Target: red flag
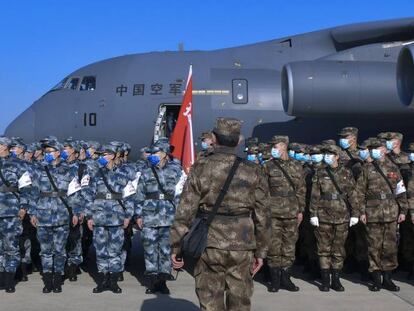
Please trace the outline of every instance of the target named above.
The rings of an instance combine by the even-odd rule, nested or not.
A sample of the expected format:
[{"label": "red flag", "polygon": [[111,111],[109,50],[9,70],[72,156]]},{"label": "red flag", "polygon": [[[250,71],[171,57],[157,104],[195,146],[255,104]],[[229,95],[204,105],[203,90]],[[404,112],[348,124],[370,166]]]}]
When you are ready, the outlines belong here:
[{"label": "red flag", "polygon": [[170,140],[171,145],[175,147],[172,154],[177,159],[181,160],[183,169],[187,175],[195,159],[194,152],[193,134],[192,125],[192,66],[190,66],[189,73],[187,81],[186,88],[183,100],[175,127]]}]

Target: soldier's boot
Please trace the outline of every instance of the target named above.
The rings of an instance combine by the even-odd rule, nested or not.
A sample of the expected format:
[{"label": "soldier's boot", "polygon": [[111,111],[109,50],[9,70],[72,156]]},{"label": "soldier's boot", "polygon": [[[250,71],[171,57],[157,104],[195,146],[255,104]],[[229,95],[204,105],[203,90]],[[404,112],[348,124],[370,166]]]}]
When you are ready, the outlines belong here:
[{"label": "soldier's boot", "polygon": [[281,269],[279,268],[270,268],[270,284],[268,288],[268,292],[278,292],[280,288],[281,276]]},{"label": "soldier's boot", "polygon": [[369,275],[368,271],[369,263],[366,261],[363,261],[359,262],[359,272],[361,277],[361,281],[363,282],[367,282],[369,279]]},{"label": "soldier's boot", "polygon": [[121,273],[119,273],[118,283],[119,282],[123,282],[124,280],[124,275],[122,271]]},{"label": "soldier's boot", "polygon": [[159,283],[158,276],[156,275],[149,275],[149,284],[147,288],[146,289],[146,294],[152,294],[156,293],[156,292],[158,288],[158,281]]},{"label": "soldier's boot", "polygon": [[21,282],[27,282],[28,280],[28,265],[26,263],[22,263],[21,266]]},{"label": "soldier's boot", "polygon": [[0,272],[0,290],[4,290],[5,288],[5,272]]},{"label": "soldier's boot", "polygon": [[299,287],[298,287],[291,281],[290,277],[290,270],[289,268],[285,268],[281,270],[281,274],[280,283],[281,287],[291,292],[295,292],[299,291]]},{"label": "soldier's boot", "polygon": [[70,282],[76,282],[77,280],[77,265],[71,264],[70,264],[68,268],[68,278]]},{"label": "soldier's boot", "polygon": [[15,291],[15,282],[14,277],[15,279],[15,273],[11,272],[5,272],[5,278],[4,276],[5,286],[5,292],[8,293],[14,293]]},{"label": "soldier's boot", "polygon": [[387,271],[383,272],[383,279],[382,288],[393,292],[397,292],[400,291],[400,287],[394,284],[392,280],[391,273],[391,271]]},{"label": "soldier's boot", "polygon": [[44,274],[43,272],[43,280],[44,284],[43,293],[50,293],[53,289],[53,274],[49,272],[45,272]]},{"label": "soldier's boot", "polygon": [[330,288],[330,273],[328,269],[322,269],[321,272],[321,283],[320,288],[319,286],[320,291],[325,292],[329,292]]},{"label": "soldier's boot", "polygon": [[110,278],[109,282],[110,282],[109,288],[113,293],[118,294],[122,293],[122,289],[118,286],[119,273],[110,273]]},{"label": "soldier's boot", "polygon": [[334,270],[332,271],[331,280],[331,288],[336,291],[338,292],[342,292],[345,290],[340,281],[340,271],[338,270]]},{"label": "soldier's boot", "polygon": [[166,284],[166,280],[160,280],[157,287],[159,293],[160,292],[161,294],[168,295],[170,294],[170,291]]},{"label": "soldier's boot", "polygon": [[62,277],[61,273],[54,273],[53,276],[53,292],[56,293],[61,293],[62,291]]},{"label": "soldier's boot", "polygon": [[369,286],[369,290],[375,292],[380,291],[381,287],[382,287],[381,282],[381,272],[379,271],[373,271],[371,274],[372,282],[373,282],[371,286]]},{"label": "soldier's boot", "polygon": [[107,286],[105,284],[105,277],[106,277],[104,273],[100,272],[97,275],[96,280],[97,286],[93,289],[93,293],[101,293],[106,290]]},{"label": "soldier's boot", "polygon": [[319,264],[318,261],[311,261],[311,269],[310,278],[311,280],[315,280],[321,277],[321,272],[319,268]]}]

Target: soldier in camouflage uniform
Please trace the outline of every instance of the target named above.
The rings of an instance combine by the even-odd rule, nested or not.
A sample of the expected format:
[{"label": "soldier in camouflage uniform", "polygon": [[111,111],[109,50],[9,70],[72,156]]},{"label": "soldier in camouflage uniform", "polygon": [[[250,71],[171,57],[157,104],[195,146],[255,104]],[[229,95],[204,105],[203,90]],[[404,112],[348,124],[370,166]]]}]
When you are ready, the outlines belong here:
[{"label": "soldier in camouflage uniform", "polygon": [[28,168],[22,160],[18,159],[19,155],[15,150],[10,158],[9,148],[11,141],[3,135],[0,139],[0,221],[0,288],[5,290],[8,294],[15,292],[15,283],[14,279],[16,271],[20,263],[19,238],[22,232],[21,220],[26,216],[31,192],[27,190],[30,188],[31,180],[29,176]]},{"label": "soldier in camouflage uniform", "polygon": [[331,145],[324,147],[324,160],[326,166],[317,169],[312,181],[312,190],[310,208],[310,221],[312,225],[316,227],[315,232],[317,243],[317,249],[321,271],[322,283],[320,287],[320,291],[329,291],[330,287],[336,291],[345,291],[340,281],[340,275],[346,255],[345,250],[345,243],[348,233],[348,226],[353,226],[358,223],[359,217],[357,206],[358,205],[354,179],[351,172],[347,167],[339,165],[339,158],[341,150],[338,146]]},{"label": "soldier in camouflage uniform", "polygon": [[211,155],[214,151],[214,143],[213,136],[211,132],[203,132],[200,138],[201,142],[201,150],[197,155],[197,159]]},{"label": "soldier in camouflage uniform", "polygon": [[[251,306],[250,300],[253,292],[252,276],[260,269],[266,256],[271,236],[271,216],[269,206],[269,192],[268,183],[261,167],[247,161],[242,161],[238,168],[216,216],[210,226],[207,241],[207,247],[197,263],[194,273],[196,285],[196,291],[200,304],[201,310],[215,311],[224,310],[241,311],[250,310]],[[236,147],[240,141],[241,121],[227,118],[218,118],[214,132],[217,143],[214,154],[198,161],[193,165],[184,188],[171,232],[171,240],[173,253],[172,258],[174,269],[181,268],[185,263],[177,259],[180,249],[180,242],[189,229],[194,219],[210,213],[222,187],[236,158]]]},{"label": "soldier in camouflage uniform", "polygon": [[254,137],[249,137],[251,138],[247,138],[245,142],[245,147],[244,151],[246,154],[246,158],[247,160],[257,164],[260,164],[260,161],[258,156],[259,154],[258,138]]},{"label": "soldier in camouflage uniform", "polygon": [[[357,183],[361,203],[360,220],[366,224],[367,231],[369,262],[369,271],[372,275],[373,283],[370,287],[370,291],[379,291],[381,287],[391,291],[399,291],[399,287],[392,283],[391,272],[398,267],[397,256],[397,223],[404,221],[408,206],[406,195],[406,191],[402,177],[397,166],[387,159],[385,141],[377,139],[373,139],[370,143],[370,150],[373,161],[364,165],[362,173]],[[381,272],[383,276],[383,281],[381,285]]]},{"label": "soldier in camouflage uniform", "polygon": [[302,251],[306,261],[305,271],[311,273],[311,279],[316,279],[319,275],[319,267],[316,243],[316,239],[314,233],[314,227],[310,223],[310,204],[312,189],[312,180],[316,170],[324,166],[323,158],[324,158],[323,150],[323,145],[314,145],[309,148],[309,153],[311,157],[311,164],[304,167],[306,190],[306,194],[304,220],[301,224],[299,234],[301,245],[300,251]]},{"label": "soldier in camouflage uniform", "polygon": [[122,248],[124,241],[124,229],[127,228],[133,215],[134,203],[134,195],[136,191],[131,184],[133,182],[127,176],[116,168],[115,163],[115,159],[118,149],[114,145],[106,144],[101,147],[100,153],[98,170],[91,178],[89,185],[83,193],[86,201],[86,215],[88,227],[93,233],[93,242],[96,252],[96,259],[98,270],[98,274],[96,279],[97,285],[93,290],[94,293],[100,293],[109,288],[114,293],[121,293],[122,291],[118,284],[119,275],[124,270],[122,256]]},{"label": "soldier in camouflage uniform", "polygon": [[294,262],[295,258],[295,248],[298,237],[298,228],[303,219],[303,214],[305,207],[305,201],[306,189],[304,172],[302,166],[299,162],[291,160],[288,156],[287,149],[290,139],[286,136],[274,136],[270,142],[271,148],[272,161],[268,161],[264,166],[264,170],[268,180],[271,198],[270,203],[272,221],[272,241],[270,245],[267,257],[267,262],[270,268],[271,280],[271,286],[268,288],[269,292],[277,292],[281,287],[290,291],[297,291],[300,289],[290,280],[290,269]]},{"label": "soldier in camouflage uniform", "polygon": [[[81,200],[77,197],[81,194],[74,184],[77,180],[76,172],[66,163],[61,161],[60,155],[63,147],[58,141],[48,139],[43,142],[42,146],[44,150],[44,162],[43,167],[37,167],[33,173],[33,182],[32,186],[35,191],[35,199],[30,209],[31,223],[37,227],[37,231],[38,239],[40,243],[44,285],[43,292],[48,293],[53,292],[58,293],[62,291],[62,277],[64,270],[66,259],[66,246],[70,225],[76,226],[78,222],[81,211],[77,203]],[[56,188],[53,186],[52,182],[55,184]]]},{"label": "soldier in camouflage uniform", "polygon": [[171,267],[170,228],[173,222],[179,193],[178,185],[182,176],[182,169],[180,165],[173,161],[169,160],[170,146],[167,138],[161,138],[153,144],[149,150],[151,154],[148,158],[149,165],[141,171],[137,192],[137,202],[136,211],[137,225],[142,231],[141,235],[144,251],[146,274],[150,281],[146,291],[147,294],[151,293],[160,292],[167,295],[169,291],[165,281],[170,279],[171,271]]},{"label": "soldier in camouflage uniform", "polygon": [[270,151],[271,148],[269,144],[267,143],[259,143],[258,146],[258,156],[259,164],[264,165],[267,161],[271,160],[271,156]]}]

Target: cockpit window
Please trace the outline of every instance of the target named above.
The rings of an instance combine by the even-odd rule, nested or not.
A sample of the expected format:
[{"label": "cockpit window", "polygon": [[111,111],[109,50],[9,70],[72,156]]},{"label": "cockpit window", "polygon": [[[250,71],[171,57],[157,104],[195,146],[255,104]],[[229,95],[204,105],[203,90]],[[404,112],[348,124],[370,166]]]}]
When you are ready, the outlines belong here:
[{"label": "cockpit window", "polygon": [[61,81],[50,90],[50,91],[54,91],[62,89],[65,85],[68,79],[69,78],[65,78]]},{"label": "cockpit window", "polygon": [[91,90],[91,91],[95,90],[96,86],[96,80],[94,76],[84,76],[80,85],[80,91],[84,91]]},{"label": "cockpit window", "polygon": [[81,78],[76,77],[72,77],[66,85],[65,88],[67,89],[76,90],[78,86],[80,79]]}]

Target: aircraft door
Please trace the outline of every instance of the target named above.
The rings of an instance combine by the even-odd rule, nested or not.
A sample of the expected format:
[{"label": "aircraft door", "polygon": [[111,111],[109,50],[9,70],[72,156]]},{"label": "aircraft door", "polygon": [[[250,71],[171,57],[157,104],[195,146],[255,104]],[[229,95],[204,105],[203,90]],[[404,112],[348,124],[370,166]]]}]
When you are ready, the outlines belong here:
[{"label": "aircraft door", "polygon": [[154,129],[154,141],[158,140],[161,137],[166,137],[170,138],[172,134],[176,124],[181,106],[180,104],[161,104],[159,108],[159,112],[156,121]]}]

